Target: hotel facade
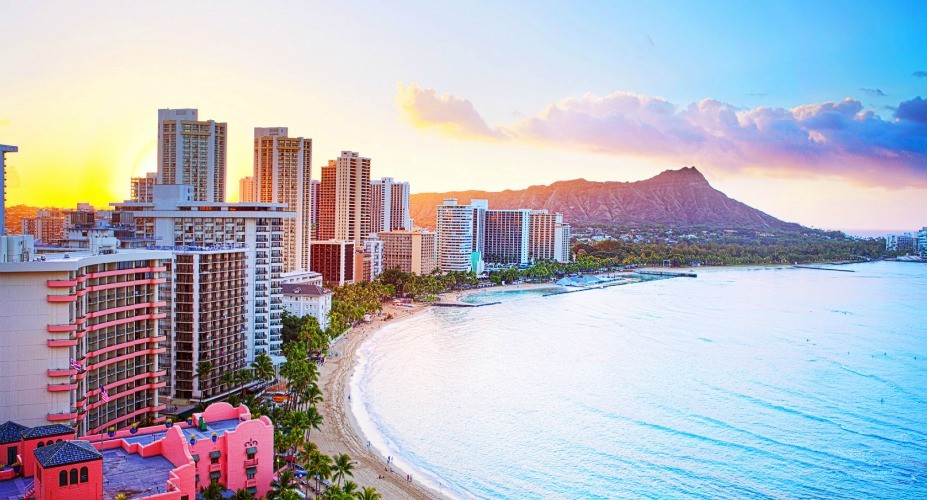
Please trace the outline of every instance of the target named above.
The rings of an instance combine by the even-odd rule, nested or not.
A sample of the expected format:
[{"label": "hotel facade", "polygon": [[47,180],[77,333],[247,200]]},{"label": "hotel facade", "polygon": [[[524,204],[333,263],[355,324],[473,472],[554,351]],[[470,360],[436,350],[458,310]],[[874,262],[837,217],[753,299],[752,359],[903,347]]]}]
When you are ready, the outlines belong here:
[{"label": "hotel facade", "polygon": [[164,348],[159,326],[166,316],[158,287],[166,281],[164,264],[172,259],[170,252],[141,250],[116,250],[116,240],[111,238],[94,241],[90,251],[38,257],[31,255],[22,262],[0,263],[0,345],[0,372],[4,373],[4,383],[0,385],[0,415],[29,426],[60,423],[70,426],[80,435],[93,433],[112,426],[123,426],[151,419],[157,421],[164,407],[159,399],[159,389],[164,386],[164,372],[160,365]]},{"label": "hotel facade", "polygon": [[312,140],[300,137],[290,138],[286,127],[254,128],[254,172],[253,177],[255,201],[261,202],[285,204],[288,210],[295,213],[295,218],[284,220],[284,258],[287,271],[310,269],[310,247],[312,238],[311,205],[311,176]]},{"label": "hotel facade", "polygon": [[404,272],[420,275],[429,274],[437,268],[436,242],[436,233],[422,230],[394,230],[392,231],[378,233],[378,237],[383,243],[383,270],[398,268]]},{"label": "hotel facade", "polygon": [[212,120],[199,121],[197,109],[158,109],[157,184],[186,185],[193,187],[193,200],[201,202],[221,202],[225,201],[227,149],[227,124]]}]

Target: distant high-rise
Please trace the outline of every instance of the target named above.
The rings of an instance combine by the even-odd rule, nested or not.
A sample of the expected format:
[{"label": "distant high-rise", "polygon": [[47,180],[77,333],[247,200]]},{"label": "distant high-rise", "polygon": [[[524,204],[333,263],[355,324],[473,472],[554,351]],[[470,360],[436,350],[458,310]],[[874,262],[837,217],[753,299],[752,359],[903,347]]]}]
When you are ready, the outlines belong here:
[{"label": "distant high-rise", "polygon": [[225,202],[227,153],[227,124],[212,120],[198,121],[198,109],[158,109],[158,138],[157,155],[159,184],[180,184],[192,186],[194,202]]},{"label": "distant high-rise", "polygon": [[21,220],[23,234],[30,234],[35,237],[37,244],[40,242],[44,245],[55,245],[65,239],[66,235],[66,224],[67,218],[57,213],[53,213],[49,210],[38,210],[35,217],[25,218]]},{"label": "distant high-rise", "polygon": [[254,190],[257,202],[285,203],[289,211],[296,212],[296,218],[284,220],[284,259],[287,271],[310,269],[310,248],[312,237],[311,210],[311,174],[312,140],[300,137],[290,138],[286,127],[275,127],[271,128],[254,128]]},{"label": "distant high-rise", "polygon": [[152,202],[152,197],[153,187],[157,182],[158,176],[158,172],[151,172],[142,177],[137,177],[131,178],[131,200],[146,203]]},{"label": "distant high-rise", "polygon": [[5,219],[5,186],[6,160],[5,155],[9,152],[18,152],[18,146],[0,145],[0,236],[5,235],[6,234]]},{"label": "distant high-rise", "polygon": [[446,199],[443,204],[437,207],[436,226],[437,267],[443,271],[471,271],[479,273],[483,271],[483,256],[485,228],[485,217],[488,204],[485,200],[471,200],[471,205],[459,205],[456,199]]},{"label": "distant high-rise", "polygon": [[524,209],[514,210],[487,210],[485,216],[484,259],[486,263],[502,266],[525,265],[529,263],[529,232],[530,210]]},{"label": "distant high-rise", "polygon": [[327,165],[321,168],[321,184],[319,188],[319,207],[318,240],[349,240],[360,246],[365,230],[370,228],[370,159],[361,157],[356,152],[342,151],[340,157],[335,160],[330,160]]},{"label": "distant high-rise", "polygon": [[386,177],[371,181],[371,213],[370,218],[371,226],[367,233],[375,233],[400,229],[411,230],[412,226],[409,212],[410,198],[410,184],[406,182],[396,182],[393,178]]},{"label": "distant high-rise", "polygon": [[239,202],[252,202],[256,201],[254,186],[254,176],[247,176],[239,179]]},{"label": "distant high-rise", "polygon": [[569,225],[563,223],[561,213],[550,213],[546,210],[535,210],[530,213],[529,260],[533,262],[543,260],[555,260],[559,262],[568,262],[570,258],[569,245]]}]

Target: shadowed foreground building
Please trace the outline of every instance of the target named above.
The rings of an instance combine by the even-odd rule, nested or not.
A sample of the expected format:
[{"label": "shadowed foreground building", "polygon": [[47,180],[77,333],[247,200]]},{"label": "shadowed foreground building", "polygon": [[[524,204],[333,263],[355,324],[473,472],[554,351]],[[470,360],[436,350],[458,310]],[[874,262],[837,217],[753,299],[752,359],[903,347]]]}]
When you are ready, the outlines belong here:
[{"label": "shadowed foreground building", "polygon": [[226,403],[216,403],[193,415],[188,422],[153,426],[90,436],[75,440],[72,431],[64,426],[50,426],[56,428],[31,428],[10,422],[0,425],[0,441],[8,442],[0,446],[0,451],[9,454],[11,449],[23,465],[19,473],[9,469],[0,472],[0,498],[34,498],[38,500],[111,500],[122,492],[131,498],[145,498],[160,500],[193,500],[200,489],[214,483],[224,486],[226,499],[238,490],[246,490],[261,498],[269,492],[273,474],[273,425],[268,417],[253,418],[246,406],[233,407]]}]

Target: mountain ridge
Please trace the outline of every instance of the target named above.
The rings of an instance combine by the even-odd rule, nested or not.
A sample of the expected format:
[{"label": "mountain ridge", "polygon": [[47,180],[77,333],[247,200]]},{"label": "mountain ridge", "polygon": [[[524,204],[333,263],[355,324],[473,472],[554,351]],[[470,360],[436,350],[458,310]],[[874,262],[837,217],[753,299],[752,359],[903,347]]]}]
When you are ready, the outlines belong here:
[{"label": "mountain ridge", "polygon": [[510,189],[494,192],[478,190],[456,191],[441,193],[419,193],[411,195],[410,214],[417,225],[434,229],[436,208],[446,198],[457,198],[460,203],[467,204],[472,199],[487,199],[491,209],[510,209],[521,208],[542,209],[563,213],[564,222],[574,225],[630,226],[634,227],[649,226],[688,227],[701,226],[723,229],[786,230],[803,230],[801,225],[783,221],[732,198],[712,187],[698,169],[693,166],[674,170],[666,170],[651,178],[638,181],[589,181],[583,178],[557,181],[547,185],[535,185],[519,190]]}]

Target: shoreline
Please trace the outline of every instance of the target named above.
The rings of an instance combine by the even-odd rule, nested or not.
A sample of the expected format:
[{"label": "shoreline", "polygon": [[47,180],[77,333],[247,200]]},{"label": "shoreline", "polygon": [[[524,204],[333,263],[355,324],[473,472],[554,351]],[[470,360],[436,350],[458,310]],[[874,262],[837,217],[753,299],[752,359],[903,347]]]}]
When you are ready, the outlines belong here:
[{"label": "shoreline", "polygon": [[360,428],[348,400],[351,378],[357,366],[357,351],[370,335],[387,325],[403,321],[428,309],[429,304],[417,304],[414,309],[387,304],[383,307],[384,316],[391,313],[394,317],[389,320],[378,317],[370,323],[363,323],[346,332],[338,343],[330,348],[329,355],[320,369],[319,384],[326,398],[319,407],[323,418],[323,424],[320,430],[310,434],[310,438],[318,447],[320,452],[332,455],[347,453],[354,464],[354,474],[350,479],[362,486],[373,486],[384,499],[401,498],[426,499],[447,499],[446,495],[431,488],[416,479],[410,482],[406,480],[405,473],[395,466],[389,472],[385,459],[374,447],[366,448],[367,438]]}]

